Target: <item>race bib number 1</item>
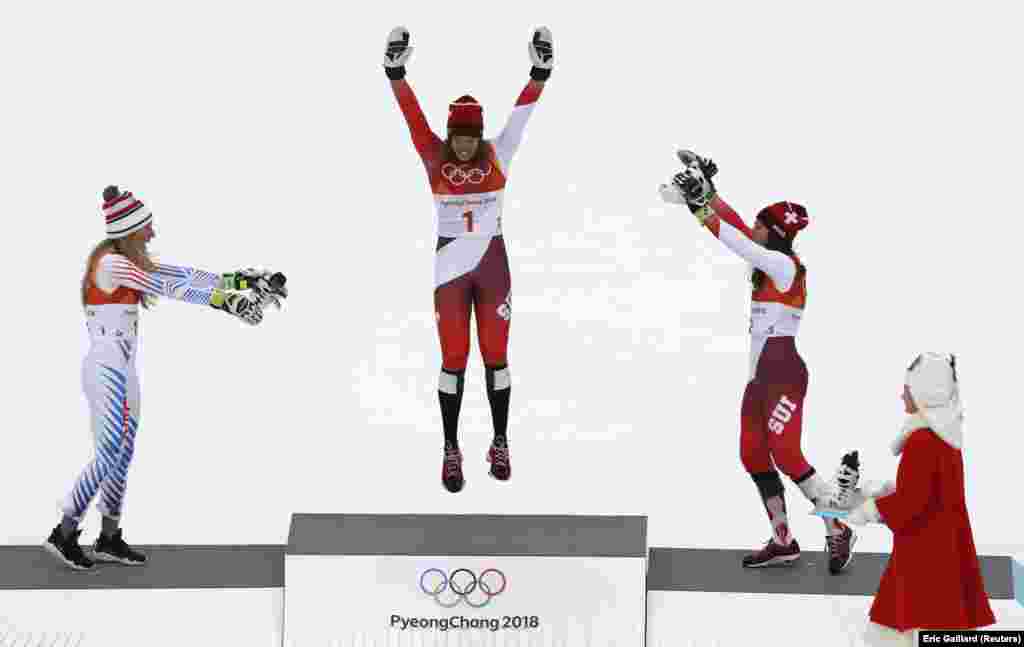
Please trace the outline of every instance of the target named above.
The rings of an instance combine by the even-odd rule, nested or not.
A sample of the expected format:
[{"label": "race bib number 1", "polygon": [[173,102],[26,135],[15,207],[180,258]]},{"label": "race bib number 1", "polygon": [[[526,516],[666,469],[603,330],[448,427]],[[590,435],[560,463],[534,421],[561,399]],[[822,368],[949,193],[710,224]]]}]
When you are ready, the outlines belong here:
[{"label": "race bib number 1", "polygon": [[473,211],[467,211],[463,214],[463,218],[466,223],[466,231],[470,233],[474,232]]}]

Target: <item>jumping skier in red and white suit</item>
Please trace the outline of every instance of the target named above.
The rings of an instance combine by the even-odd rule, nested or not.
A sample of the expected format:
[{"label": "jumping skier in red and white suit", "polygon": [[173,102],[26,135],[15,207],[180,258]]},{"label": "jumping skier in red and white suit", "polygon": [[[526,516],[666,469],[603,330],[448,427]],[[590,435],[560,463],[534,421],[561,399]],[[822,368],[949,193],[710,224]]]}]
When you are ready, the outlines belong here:
[{"label": "jumping skier in red and white suit", "polygon": [[[846,455],[832,483],[824,480],[804,457],[801,447],[803,403],[808,387],[808,370],[794,343],[806,301],[806,268],[791,247],[795,236],[809,221],[805,207],[785,200],[766,207],[758,213],[754,229],[749,228],[732,208],[716,195],[710,179],[718,169],[711,161],[684,150],[677,153],[686,169],[660,188],[663,199],[674,204],[687,204],[700,222],[727,247],[754,267],[750,325],[751,343],[750,370],[742,401],[740,451],[742,464],[756,484],[772,525],[773,535],[762,550],[744,557],[743,566],[754,567],[791,563],[800,557],[800,547],[789,530],[780,471],[797,484],[807,499],[821,507],[848,508],[860,475],[856,452]],[[850,563],[855,535],[848,526],[830,517],[825,520],[830,573],[837,574]]]},{"label": "jumping skier in red and white suit", "polygon": [[470,344],[470,313],[475,309],[479,343],[485,367],[487,392],[495,433],[487,456],[492,477],[507,481],[511,474],[507,432],[511,380],[506,356],[511,315],[509,266],[502,233],[502,206],[510,165],[522,138],[524,129],[554,64],[551,34],[547,28],[536,28],[528,46],[532,62],[530,80],[522,91],[503,130],[494,140],[483,140],[483,108],[472,96],[463,95],[450,104],[446,139],[442,139],[431,130],[412,89],[405,79],[405,64],[412,53],[409,30],[398,26],[388,35],[384,65],[394,93],[411,132],[413,143],[423,162],[436,205],[438,228],[435,268],[435,312],[443,357],[438,389],[445,441],[441,480],[448,491],[457,492],[463,488],[462,455],[458,445],[457,427]]}]

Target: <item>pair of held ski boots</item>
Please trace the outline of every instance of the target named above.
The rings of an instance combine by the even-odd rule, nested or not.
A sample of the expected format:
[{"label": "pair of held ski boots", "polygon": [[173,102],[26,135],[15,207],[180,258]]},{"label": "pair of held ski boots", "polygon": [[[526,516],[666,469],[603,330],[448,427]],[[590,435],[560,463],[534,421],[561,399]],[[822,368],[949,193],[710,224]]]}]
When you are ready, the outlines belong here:
[{"label": "pair of held ski boots", "polygon": [[141,566],[147,562],[147,556],[135,550],[126,543],[120,528],[109,537],[101,533],[97,538],[88,555],[79,544],[80,528],[65,536],[59,523],[53,530],[44,545],[44,549],[62,564],[74,570],[89,571],[94,570],[96,562],[113,563],[132,566]]},{"label": "pair of held ski boots", "polygon": [[[860,474],[858,452],[854,451],[844,456],[831,484],[832,491],[826,501],[815,501],[815,513],[825,510],[833,512],[848,511],[857,505],[864,497],[857,488]],[[782,565],[791,565],[800,558],[800,548],[795,538],[791,539],[789,545],[781,545],[772,537],[760,551],[744,556],[742,565],[747,568],[755,568]],[[826,535],[826,549],[829,559],[829,572],[834,575],[843,571],[852,561],[853,549],[857,536],[849,526],[836,518],[834,522],[840,529],[840,533]]]},{"label": "pair of held ski boots", "polygon": [[[462,470],[462,464],[463,458],[460,450],[446,443],[441,475],[444,488],[452,493],[457,493],[463,489],[465,481]],[[486,459],[490,465],[489,475],[499,481],[508,481],[511,475],[511,470],[509,452],[507,441],[504,437],[496,437],[491,444]]]}]

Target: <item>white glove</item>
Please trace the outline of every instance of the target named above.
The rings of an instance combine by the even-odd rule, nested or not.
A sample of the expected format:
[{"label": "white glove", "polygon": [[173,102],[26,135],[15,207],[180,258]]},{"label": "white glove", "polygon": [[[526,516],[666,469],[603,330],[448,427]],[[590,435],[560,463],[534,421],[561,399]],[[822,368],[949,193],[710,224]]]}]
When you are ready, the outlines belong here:
[{"label": "white glove", "polygon": [[684,149],[677,149],[676,153],[677,157],[684,167],[694,164],[699,164],[701,157],[692,151]]},{"label": "white glove", "polygon": [[284,274],[263,268],[247,268],[231,274],[224,275],[223,288],[230,290],[251,290],[262,307],[273,305],[281,310],[281,299],[287,298],[288,292],[286,285],[286,278]]},{"label": "white glove", "polygon": [[553,41],[551,31],[546,27],[540,27],[535,29],[532,37],[528,45],[530,57],[534,67],[544,70],[552,70],[554,61],[553,52]]},{"label": "white glove", "polygon": [[410,33],[404,26],[398,26],[391,30],[387,38],[386,44],[386,48],[383,65],[387,68],[399,68],[404,66],[411,56],[413,48],[409,45],[410,39]]},{"label": "white glove", "polygon": [[889,495],[896,491],[896,484],[892,481],[879,481],[875,480],[865,482],[861,489],[865,496],[877,498]]},{"label": "white glove", "polygon": [[210,305],[215,308],[226,312],[237,317],[249,325],[257,325],[262,321],[263,313],[260,303],[240,293],[225,293],[219,290],[215,290]]},{"label": "white glove", "polygon": [[718,169],[716,164],[710,159],[698,155],[692,151],[683,149],[677,149],[676,155],[684,167],[694,166],[695,165],[700,168],[705,177],[710,181],[717,173]]},{"label": "white glove", "polygon": [[706,206],[710,203],[715,194],[714,186],[699,164],[691,164],[673,176],[672,182],[684,196],[688,205],[695,209]]},{"label": "white glove", "polygon": [[664,183],[659,185],[658,189],[662,199],[667,203],[678,205],[686,205],[686,200],[681,190],[673,183],[665,184]]},{"label": "white glove", "polygon": [[873,498],[869,498],[864,503],[850,511],[845,519],[848,523],[860,526],[866,525],[868,523],[879,523],[881,519]]},{"label": "white glove", "polygon": [[710,201],[714,196],[711,187],[710,182],[706,181],[699,167],[694,165],[675,175],[669,183],[659,185],[659,192],[663,200],[668,203],[687,206],[700,224],[704,225],[707,220],[715,214],[710,205]]}]

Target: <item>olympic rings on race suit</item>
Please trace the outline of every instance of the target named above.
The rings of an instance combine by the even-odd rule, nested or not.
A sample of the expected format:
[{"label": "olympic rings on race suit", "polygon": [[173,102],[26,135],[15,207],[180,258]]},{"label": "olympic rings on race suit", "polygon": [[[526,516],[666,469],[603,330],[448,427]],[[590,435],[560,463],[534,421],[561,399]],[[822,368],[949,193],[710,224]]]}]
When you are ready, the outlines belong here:
[{"label": "olympic rings on race suit", "polygon": [[[499,595],[507,588],[507,578],[503,572],[495,568],[489,568],[483,571],[478,577],[472,570],[465,568],[459,568],[448,574],[437,568],[430,568],[421,574],[419,582],[420,587],[423,592],[434,599],[438,605],[444,608],[453,608],[463,601],[469,606],[475,608],[482,608],[487,606],[493,598]],[[428,589],[425,583],[426,576],[434,572],[441,577],[440,583],[432,588]],[[495,583],[488,584],[485,579],[488,574],[493,574],[500,577],[500,588],[496,588]],[[470,599],[470,595],[479,588],[484,597],[481,602],[475,602]],[[453,601],[442,601],[441,596],[448,590],[452,592]]]},{"label": "olympic rings on race suit", "polygon": [[489,163],[485,169],[474,167],[466,171],[466,165],[459,165],[449,162],[443,165],[441,169],[442,174],[453,186],[461,186],[467,183],[474,184],[481,184],[492,173],[492,167]]}]

